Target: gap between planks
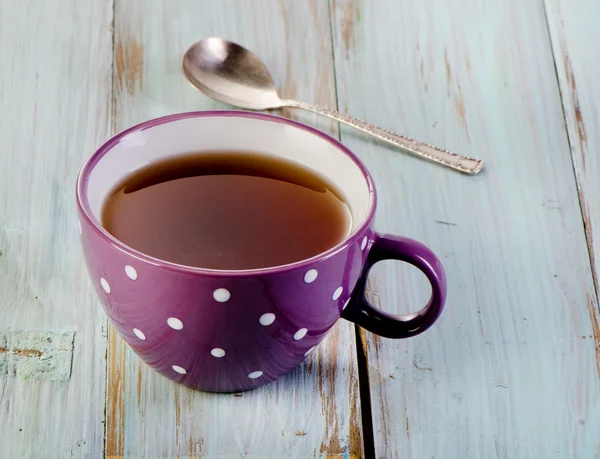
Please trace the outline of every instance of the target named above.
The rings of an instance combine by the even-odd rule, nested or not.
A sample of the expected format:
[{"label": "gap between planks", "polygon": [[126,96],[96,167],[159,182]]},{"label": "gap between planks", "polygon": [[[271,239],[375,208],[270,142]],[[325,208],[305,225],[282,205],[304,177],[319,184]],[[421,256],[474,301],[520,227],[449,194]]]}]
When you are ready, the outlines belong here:
[{"label": "gap between planks", "polygon": [[[571,161],[573,174],[575,179],[577,190],[578,201],[586,240],[588,254],[594,287],[597,307],[600,313],[600,300],[599,296],[600,288],[599,284],[600,280],[596,271],[591,223],[586,209],[585,194],[577,172],[577,166],[575,161],[572,136],[568,124],[565,103],[562,95],[567,92],[570,88],[564,88],[561,84],[558,70],[557,53],[552,39],[552,35],[547,8],[546,0],[540,0],[543,6],[544,16],[552,57],[559,98],[561,106],[564,125]],[[573,91],[575,91],[574,82],[573,80]]]}]

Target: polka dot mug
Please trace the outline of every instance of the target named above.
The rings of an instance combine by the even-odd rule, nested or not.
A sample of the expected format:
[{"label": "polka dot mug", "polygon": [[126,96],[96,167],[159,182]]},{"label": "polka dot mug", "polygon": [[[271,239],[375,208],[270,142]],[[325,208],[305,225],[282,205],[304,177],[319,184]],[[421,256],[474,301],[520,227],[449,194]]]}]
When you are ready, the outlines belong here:
[{"label": "polka dot mug", "polygon": [[[260,114],[235,111],[180,113],[148,121],[118,134],[98,149],[83,166],[77,181],[77,199],[81,239],[89,273],[106,312],[122,337],[144,362],[166,377],[195,389],[223,392],[247,390],[275,380],[302,362],[322,340],[340,317],[352,321],[377,334],[392,338],[405,338],[421,333],[432,325],[441,313],[446,295],[445,274],[439,261],[429,249],[417,242],[403,237],[377,234],[372,229],[376,203],[376,193],[371,176],[357,157],[338,141],[314,129],[286,119]],[[136,168],[169,156],[204,150],[258,151],[292,160],[323,174],[342,191],[350,208],[353,224],[349,235],[336,246],[312,258],[286,265],[261,269],[228,271],[194,268],[160,260],[134,250],[113,237],[100,224],[100,214],[104,200],[115,185]],[[424,272],[432,286],[432,295],[428,304],[418,312],[403,316],[391,316],[374,307],[364,296],[368,272],[375,263],[387,259],[406,261]]]}]

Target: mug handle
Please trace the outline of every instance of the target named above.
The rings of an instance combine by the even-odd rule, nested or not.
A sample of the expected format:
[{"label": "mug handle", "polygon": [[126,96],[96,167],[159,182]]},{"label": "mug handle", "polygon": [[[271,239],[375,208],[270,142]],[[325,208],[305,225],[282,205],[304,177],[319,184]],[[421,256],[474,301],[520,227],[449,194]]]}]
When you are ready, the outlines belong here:
[{"label": "mug handle", "polygon": [[[352,294],[351,299],[341,316],[346,319],[359,325],[367,330],[384,337],[397,339],[410,337],[421,333],[429,328],[437,320],[444,306],[447,291],[446,276],[441,263],[432,251],[420,242],[401,236],[375,234],[374,240],[371,244],[363,271]],[[428,304],[418,312],[404,315],[395,315],[389,314],[373,306],[365,295],[367,280],[370,270],[377,262],[388,259],[404,261],[420,269],[426,276],[431,284],[432,294]]]}]

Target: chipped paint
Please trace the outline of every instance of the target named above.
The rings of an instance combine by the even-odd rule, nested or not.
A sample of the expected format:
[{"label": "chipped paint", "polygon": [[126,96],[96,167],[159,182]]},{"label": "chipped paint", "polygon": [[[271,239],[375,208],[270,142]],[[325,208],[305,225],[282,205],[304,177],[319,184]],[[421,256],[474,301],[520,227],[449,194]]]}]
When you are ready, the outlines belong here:
[{"label": "chipped paint", "polygon": [[[470,135],[466,115],[466,110],[465,103],[460,82],[457,82],[455,94],[453,96],[453,101],[460,125],[464,128],[467,138],[467,140],[470,144]],[[444,59],[446,76],[447,92],[448,97],[450,97],[453,82],[452,71],[446,47],[444,50]],[[467,58],[467,66],[470,67],[470,63]]]},{"label": "chipped paint", "polygon": [[117,40],[115,44],[114,54],[115,76],[115,88],[121,94],[125,89],[129,95],[134,95],[137,86],[139,86],[140,92],[143,88],[144,50],[143,46],[135,39],[127,34],[124,37],[117,33]]},{"label": "chipped paint", "polygon": [[40,357],[45,354],[36,349],[23,349],[15,348],[11,349],[4,347],[0,347],[0,353],[11,353],[18,356],[27,357]]},{"label": "chipped paint", "polygon": [[321,443],[320,453],[333,454],[342,454],[346,449],[340,444],[339,423],[337,413],[336,398],[331,396],[335,391],[336,376],[338,361],[338,350],[340,343],[340,336],[339,327],[335,326],[331,331],[329,335],[329,354],[326,359],[319,359],[318,383],[321,401],[321,409],[326,418],[325,427],[325,435]]},{"label": "chipped paint", "polygon": [[448,86],[450,86],[452,82],[452,76],[450,64],[447,53],[447,49],[444,49],[444,57],[446,76],[446,81]]},{"label": "chipped paint", "polygon": [[593,237],[594,233],[592,225],[592,220],[590,214],[588,205],[583,187],[578,176],[576,174],[576,181],[580,206],[582,214],[584,230],[586,237],[591,267],[592,277],[596,291],[596,292],[600,292],[600,280],[598,277],[598,273],[596,270],[596,257]]},{"label": "chipped paint", "polygon": [[23,380],[40,380],[58,382],[65,382],[70,378],[72,362],[75,331],[60,332],[42,331],[5,330],[0,332],[0,375],[16,376]]},{"label": "chipped paint", "polygon": [[567,81],[571,92],[571,97],[574,109],[574,114],[577,126],[577,132],[580,146],[582,150],[583,166],[585,172],[585,155],[583,150],[587,148],[587,135],[582,113],[578,94],[576,81],[574,75],[570,58],[568,55],[564,55],[564,63]]},{"label": "chipped paint", "polygon": [[127,351],[125,342],[119,338],[118,333],[113,326],[109,326],[108,334],[107,365],[107,381],[106,422],[105,427],[106,431],[105,446],[106,456],[124,456],[125,407],[124,392],[124,388],[126,377],[126,357]]},{"label": "chipped paint", "polygon": [[341,11],[341,13],[335,15],[340,18],[341,28],[341,35],[343,48],[346,58],[349,58],[351,50],[356,46],[355,26],[360,20],[360,9],[357,2],[345,0],[335,0],[333,3],[333,9]]},{"label": "chipped paint", "polygon": [[[286,54],[285,67],[285,79],[281,92],[285,98],[294,99],[298,99],[299,97],[296,84],[297,82],[297,76],[294,72],[292,67],[293,63],[292,52]],[[294,13],[283,3],[280,4],[281,12],[281,19],[283,27],[284,37],[284,47],[289,50],[293,39],[290,35],[292,30],[288,24],[294,20],[289,15]],[[281,116],[292,119],[298,119],[296,110],[289,108],[281,108]]]},{"label": "chipped paint", "polygon": [[599,314],[597,301],[593,297],[588,294],[586,304],[590,319],[594,340],[595,358],[598,375],[600,378],[600,325],[598,315]]},{"label": "chipped paint", "polygon": [[137,404],[138,408],[140,408],[142,396],[141,393],[143,374],[143,369],[140,361],[138,365],[137,378],[137,384],[136,388],[137,398]]},{"label": "chipped paint", "polygon": [[[362,413],[360,405],[360,391],[359,382],[357,379],[357,371],[355,371],[355,359],[351,359],[349,371],[350,379],[349,383],[350,385],[350,426],[348,452],[351,457],[364,457],[361,422],[362,418]],[[364,352],[360,349],[357,349],[357,352]]]},{"label": "chipped paint", "polygon": [[466,117],[466,112],[464,100],[460,83],[458,85],[458,91],[454,98],[454,103],[457,115],[460,123],[465,130],[466,135],[469,142],[470,142],[470,136],[467,122]]}]

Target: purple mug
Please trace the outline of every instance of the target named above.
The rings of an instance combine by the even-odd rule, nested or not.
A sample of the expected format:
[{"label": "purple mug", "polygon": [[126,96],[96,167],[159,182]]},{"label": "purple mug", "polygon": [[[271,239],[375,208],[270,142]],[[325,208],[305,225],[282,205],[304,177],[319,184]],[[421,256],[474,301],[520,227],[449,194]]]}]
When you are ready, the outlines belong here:
[{"label": "purple mug", "polygon": [[[98,149],[83,166],[77,181],[77,199],[82,245],[89,273],[106,312],[122,337],[144,362],[166,377],[189,387],[206,391],[229,392],[250,389],[275,380],[302,362],[317,346],[341,316],[377,334],[392,338],[405,338],[421,333],[431,326],[441,313],[446,298],[446,282],[443,267],[435,255],[424,245],[403,237],[377,234],[373,230],[376,195],[372,177],[357,157],[338,141],[319,131],[290,120],[261,114],[232,111],[179,113],[148,121],[118,134]],[[312,258],[282,266],[245,270],[217,270],[194,268],[157,259],[132,249],[109,234],[100,224],[103,201],[117,184],[133,171],[151,162],[187,153],[217,150],[260,152],[288,159],[326,176],[344,195],[351,211],[353,223],[349,233],[339,244]],[[419,268],[431,282],[432,295],[428,304],[417,313],[394,317],[374,307],[365,297],[366,280],[370,269],[376,262],[387,259],[405,261]]]}]

